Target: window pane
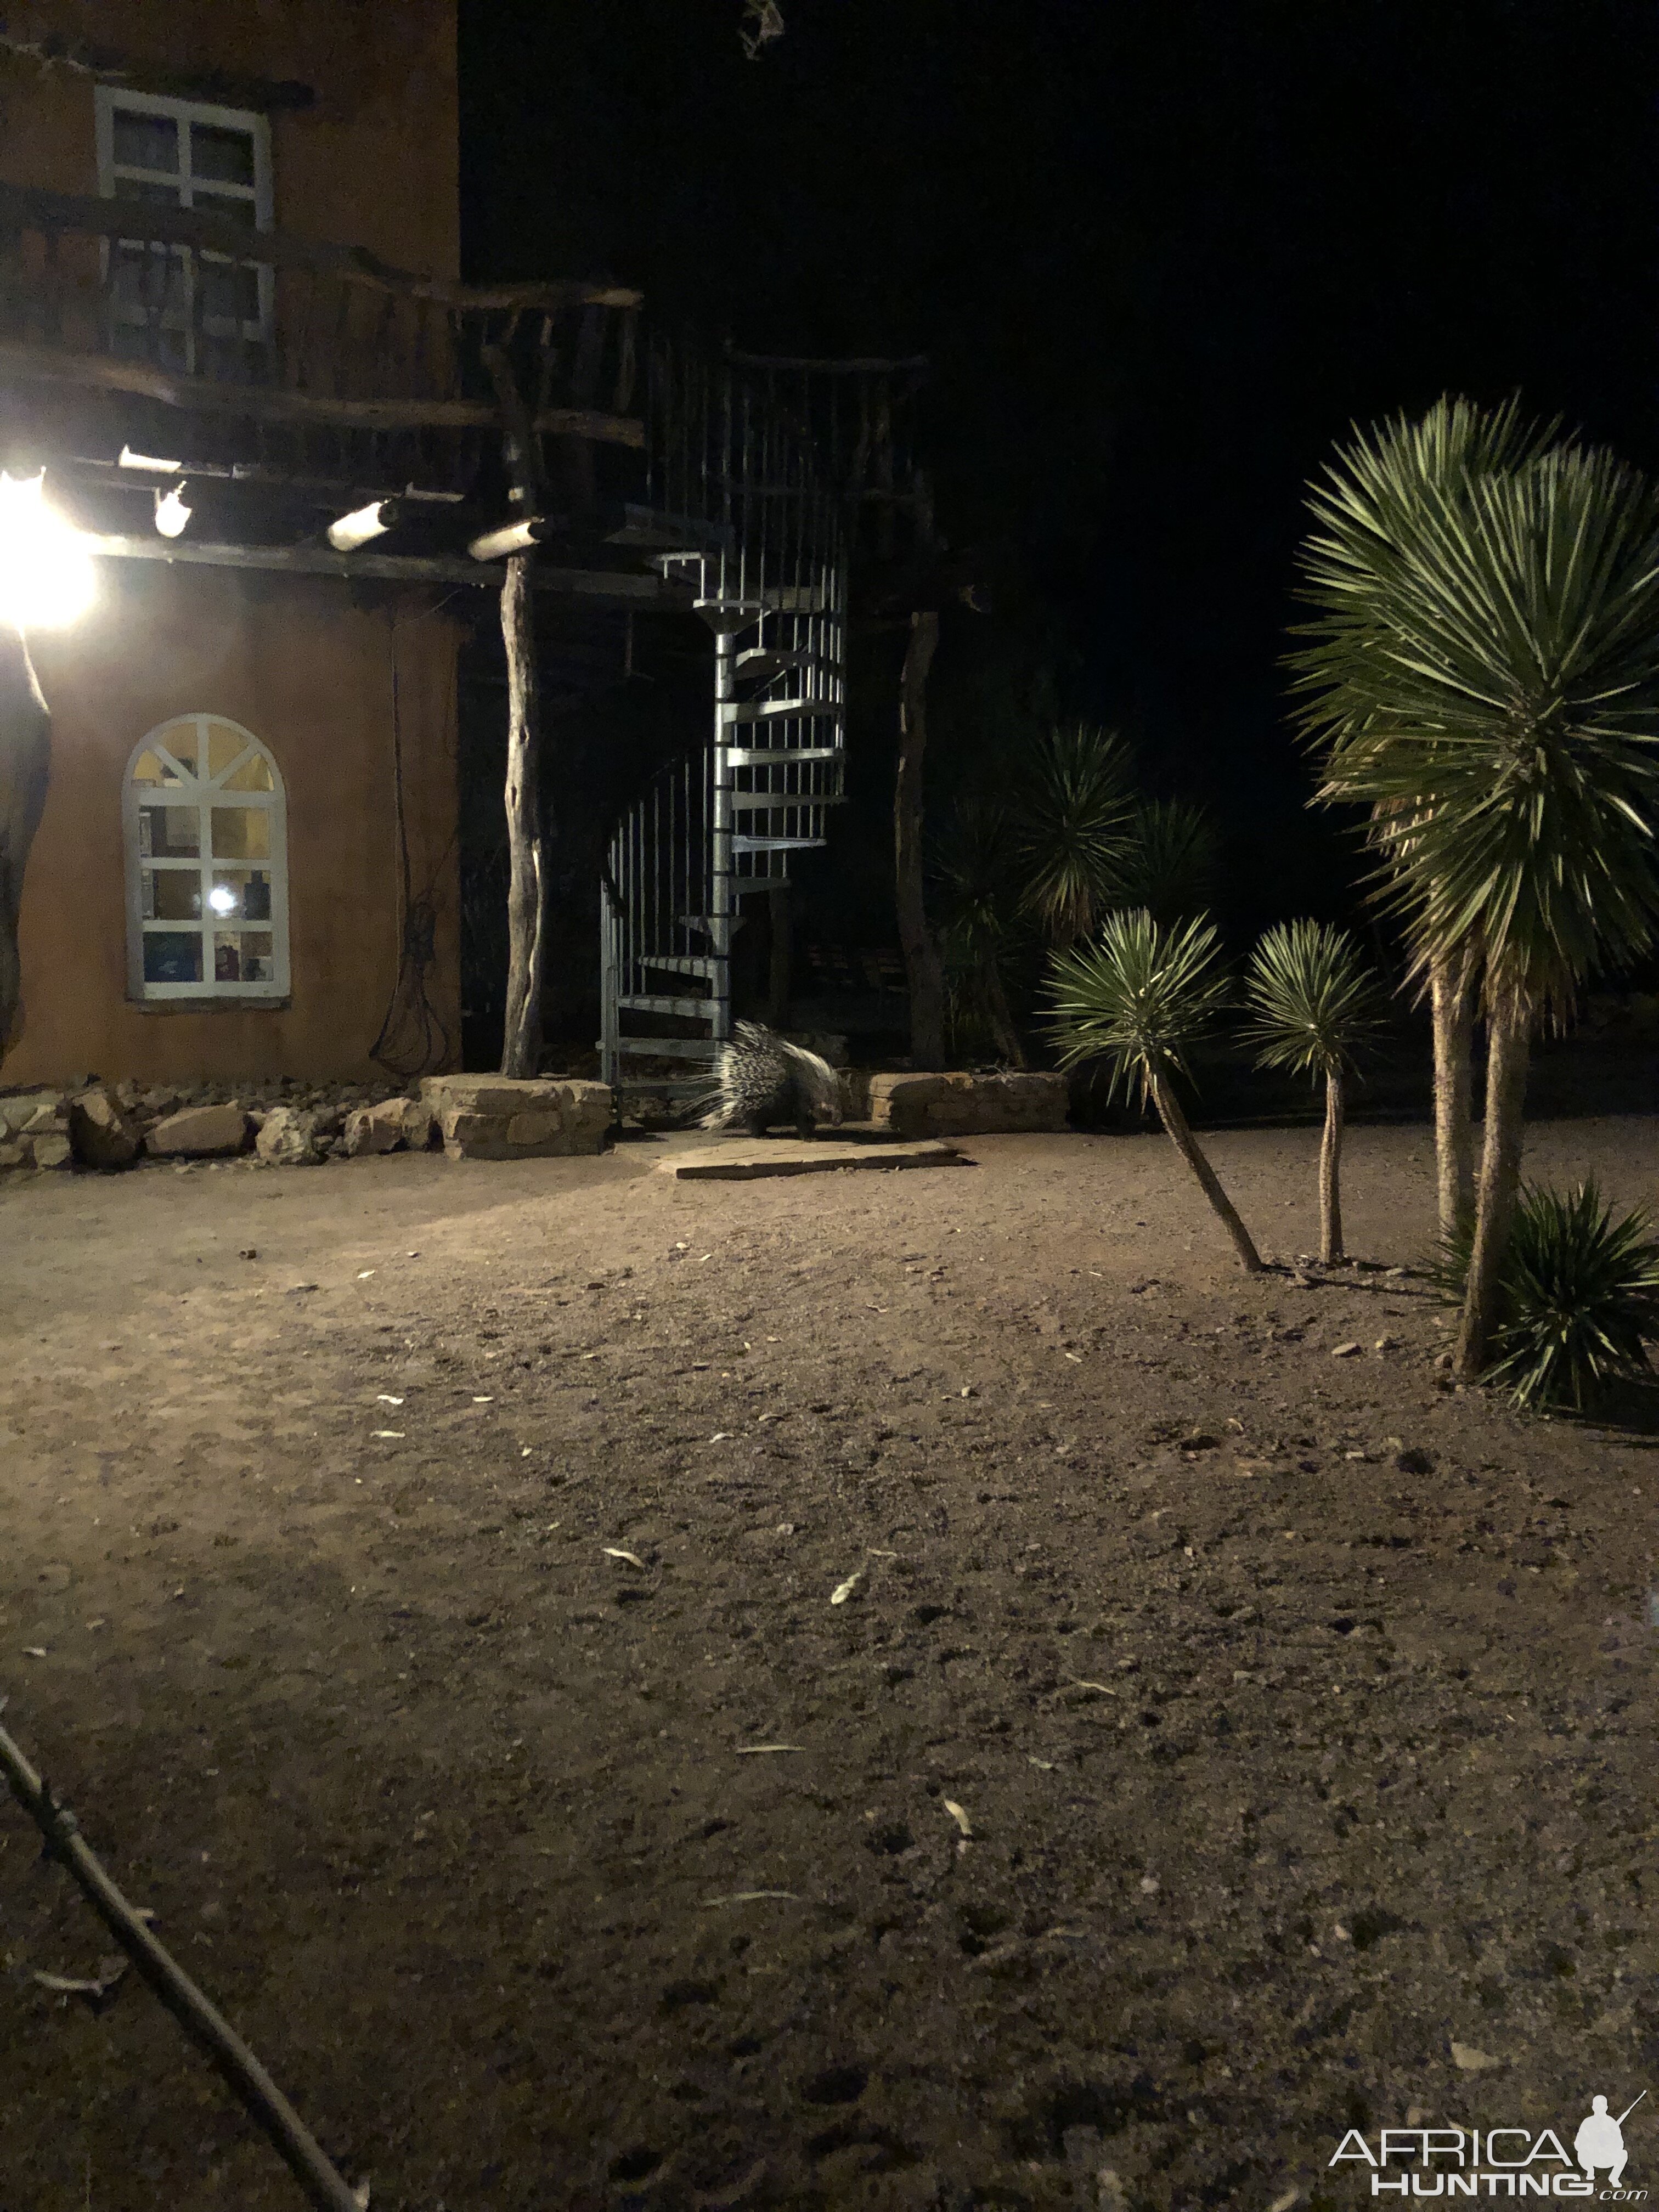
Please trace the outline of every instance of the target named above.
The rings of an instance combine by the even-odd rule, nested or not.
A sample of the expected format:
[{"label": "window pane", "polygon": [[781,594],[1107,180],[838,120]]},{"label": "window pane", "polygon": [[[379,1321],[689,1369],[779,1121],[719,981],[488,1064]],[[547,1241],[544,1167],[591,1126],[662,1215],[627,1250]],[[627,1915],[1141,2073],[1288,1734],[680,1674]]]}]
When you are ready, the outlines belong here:
[{"label": "window pane", "polygon": [[133,770],[133,778],[136,782],[148,785],[178,784],[179,778],[171,763],[164,763],[155,751],[146,750],[140,757]]},{"label": "window pane", "polygon": [[253,199],[245,196],[222,192],[198,185],[192,190],[192,204],[196,210],[234,222],[252,234],[257,230],[257,208]]},{"label": "window pane", "polygon": [[258,753],[253,753],[225,782],[222,788],[228,791],[252,792],[269,792],[274,789],[274,781],[269,763]]},{"label": "window pane", "polygon": [[157,869],[144,871],[143,911],[146,918],[171,921],[198,919],[201,914],[201,884],[199,872],[192,869]]},{"label": "window pane", "polygon": [[212,857],[221,860],[264,860],[270,855],[270,814],[265,808],[216,806],[211,809]]},{"label": "window pane", "polygon": [[116,196],[121,199],[137,201],[177,208],[182,204],[182,185],[175,185],[158,181],[118,179],[118,189]]},{"label": "window pane", "polygon": [[215,981],[221,984],[270,984],[276,977],[270,933],[256,931],[221,931],[215,933]]},{"label": "window pane", "polygon": [[196,807],[147,805],[139,810],[140,855],[159,858],[194,858],[199,854],[199,811]]},{"label": "window pane", "polygon": [[150,317],[180,316],[186,301],[185,270],[182,258],[165,246],[118,243],[112,255],[111,286],[117,307]]},{"label": "window pane", "polygon": [[161,983],[199,983],[202,980],[202,938],[198,932],[146,932],[143,941],[145,981]]},{"label": "window pane", "polygon": [[206,775],[216,779],[234,763],[248,748],[248,739],[228,724],[216,720],[209,723],[208,732]]},{"label": "window pane", "polygon": [[239,184],[252,187],[255,181],[253,139],[250,131],[195,122],[191,126],[191,167],[193,177]]},{"label": "window pane", "polygon": [[198,288],[201,313],[205,322],[240,325],[257,323],[260,316],[259,276],[256,268],[234,264],[204,261],[198,275]]},{"label": "window pane", "polygon": [[215,867],[209,902],[216,916],[270,920],[269,884],[261,871]]},{"label": "window pane", "polygon": [[142,168],[167,174],[177,174],[179,166],[177,122],[171,117],[117,108],[113,115],[113,158],[118,166]]},{"label": "window pane", "polygon": [[163,727],[154,735],[160,745],[191,775],[198,773],[198,726],[193,720],[181,720]]}]

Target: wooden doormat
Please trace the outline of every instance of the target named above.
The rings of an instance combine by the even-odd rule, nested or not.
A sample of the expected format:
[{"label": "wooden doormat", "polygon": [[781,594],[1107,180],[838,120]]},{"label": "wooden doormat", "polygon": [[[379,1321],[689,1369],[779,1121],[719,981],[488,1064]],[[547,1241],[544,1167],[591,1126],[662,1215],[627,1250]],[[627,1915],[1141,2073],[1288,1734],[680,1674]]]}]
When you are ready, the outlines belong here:
[{"label": "wooden doormat", "polygon": [[655,1171],[682,1180],[748,1180],[848,1170],[887,1170],[971,1164],[953,1145],[937,1140],[850,1143],[836,1141],[743,1140],[678,1152],[659,1162]]}]

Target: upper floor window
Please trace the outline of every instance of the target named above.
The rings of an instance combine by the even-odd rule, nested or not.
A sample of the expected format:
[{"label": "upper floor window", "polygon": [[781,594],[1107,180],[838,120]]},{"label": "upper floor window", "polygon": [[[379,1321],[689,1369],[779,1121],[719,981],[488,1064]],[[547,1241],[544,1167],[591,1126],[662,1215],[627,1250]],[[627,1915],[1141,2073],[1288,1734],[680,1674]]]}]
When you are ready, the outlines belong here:
[{"label": "upper floor window", "polygon": [[209,996],[267,1000],[286,996],[289,986],[285,801],[280,777],[269,751],[241,726],[211,714],[176,717],[143,738],[129,767],[123,805],[128,896],[130,996],[145,1000]]},{"label": "upper floor window", "polygon": [[[94,88],[100,186],[104,196],[140,199],[226,218],[251,232],[271,228],[273,217],[269,126],[265,118],[255,112],[100,85]],[[110,293],[116,345],[190,373],[240,379],[258,373],[249,350],[269,344],[274,307],[274,276],[269,266],[241,264],[215,254],[123,240],[111,249]]]}]

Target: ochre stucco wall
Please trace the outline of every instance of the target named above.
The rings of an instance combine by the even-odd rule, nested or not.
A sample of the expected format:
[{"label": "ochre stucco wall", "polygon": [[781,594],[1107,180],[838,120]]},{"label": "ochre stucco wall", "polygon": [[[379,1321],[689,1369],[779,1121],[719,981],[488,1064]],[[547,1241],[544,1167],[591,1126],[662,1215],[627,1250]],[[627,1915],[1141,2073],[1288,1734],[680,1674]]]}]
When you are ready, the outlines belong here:
[{"label": "ochre stucco wall", "polygon": [[[20,935],[24,997],[24,1032],[0,1066],[0,1087],[70,1082],[88,1074],[152,1081],[296,1076],[320,1081],[381,1074],[369,1056],[398,977],[400,865],[395,822],[392,690],[392,604],[354,605],[351,587],[326,580],[278,579],[229,570],[105,562],[95,608],[72,630],[32,640],[39,678],[53,718],[52,778],[46,810],[27,871]],[[214,712],[245,725],[271,750],[287,794],[291,992],[287,1006],[145,1007],[128,1002],[121,782],[135,744],[165,720],[188,712]],[[406,814],[415,891],[436,895],[437,955],[428,985],[451,1037],[459,1042],[454,623],[420,596],[398,592],[394,621]]]},{"label": "ochre stucco wall", "polygon": [[318,100],[307,110],[270,116],[276,221],[280,228],[326,241],[363,246],[394,265],[430,275],[457,275],[459,258],[455,0],[28,0],[3,10],[6,49],[0,51],[0,179],[87,195],[98,192],[92,76],[62,61],[48,65],[15,49],[52,40],[121,59],[124,81],[137,89],[172,90],[145,71],[185,75],[211,70],[313,87]]}]

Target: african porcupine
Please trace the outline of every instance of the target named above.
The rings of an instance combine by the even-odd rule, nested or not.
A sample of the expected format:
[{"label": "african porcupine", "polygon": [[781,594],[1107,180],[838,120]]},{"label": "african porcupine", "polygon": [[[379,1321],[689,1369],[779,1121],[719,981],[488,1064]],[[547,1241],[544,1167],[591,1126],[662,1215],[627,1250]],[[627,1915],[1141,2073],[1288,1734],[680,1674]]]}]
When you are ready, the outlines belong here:
[{"label": "african porcupine", "polygon": [[724,1131],[744,1128],[757,1138],[778,1122],[793,1122],[800,1138],[810,1137],[819,1121],[838,1126],[842,1119],[842,1093],[836,1071],[819,1055],[790,1042],[763,1024],[739,1021],[732,1041],[722,1045],[714,1066],[719,1083],[716,1104],[700,1123],[705,1129]]}]

